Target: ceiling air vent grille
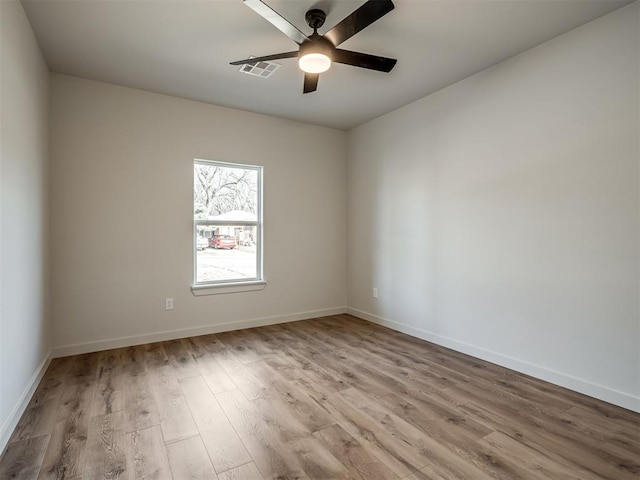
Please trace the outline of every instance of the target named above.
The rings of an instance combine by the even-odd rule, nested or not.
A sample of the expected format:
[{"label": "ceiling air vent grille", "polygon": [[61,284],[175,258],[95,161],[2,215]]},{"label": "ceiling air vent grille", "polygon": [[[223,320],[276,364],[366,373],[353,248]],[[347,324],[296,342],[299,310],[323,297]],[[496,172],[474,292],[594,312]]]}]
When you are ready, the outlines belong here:
[{"label": "ceiling air vent grille", "polygon": [[250,75],[257,76],[263,78],[269,78],[281,65],[277,63],[273,62],[260,61],[260,62],[246,64],[242,65],[239,71]]}]

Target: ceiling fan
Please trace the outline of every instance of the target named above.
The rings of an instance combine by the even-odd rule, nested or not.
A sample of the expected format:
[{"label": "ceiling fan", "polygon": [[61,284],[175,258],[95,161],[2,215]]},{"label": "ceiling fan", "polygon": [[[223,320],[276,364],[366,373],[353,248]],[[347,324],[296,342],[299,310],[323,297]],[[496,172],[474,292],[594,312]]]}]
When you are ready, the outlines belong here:
[{"label": "ceiling fan", "polygon": [[300,46],[298,50],[231,62],[231,65],[253,64],[258,62],[298,57],[299,67],[305,72],[303,93],[309,93],[316,90],[320,73],[327,71],[333,62],[384,72],[390,72],[398,60],[368,54],[340,49],[336,47],[385,15],[395,8],[392,0],[369,0],[341,21],[324,35],[319,35],[316,31],[325,23],[326,13],[321,9],[312,9],[306,12],[305,18],[308,24],[313,30],[313,34],[307,36],[274,10],[261,0],[244,0],[244,3],[272,24]]}]

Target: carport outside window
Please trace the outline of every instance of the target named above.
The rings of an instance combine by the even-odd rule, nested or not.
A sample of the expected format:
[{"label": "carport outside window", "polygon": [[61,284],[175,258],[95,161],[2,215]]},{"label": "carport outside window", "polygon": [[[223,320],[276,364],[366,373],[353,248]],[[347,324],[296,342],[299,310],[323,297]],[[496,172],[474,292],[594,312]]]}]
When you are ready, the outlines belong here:
[{"label": "carport outside window", "polygon": [[240,284],[262,280],[262,167],[202,160],[195,160],[194,165],[194,286]]}]

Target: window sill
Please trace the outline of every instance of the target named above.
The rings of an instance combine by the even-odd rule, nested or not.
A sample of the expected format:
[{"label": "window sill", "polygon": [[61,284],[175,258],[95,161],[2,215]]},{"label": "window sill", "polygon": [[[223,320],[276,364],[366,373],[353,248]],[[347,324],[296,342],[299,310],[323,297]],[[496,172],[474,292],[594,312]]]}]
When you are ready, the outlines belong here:
[{"label": "window sill", "polygon": [[223,294],[263,290],[266,286],[266,281],[251,281],[249,282],[227,283],[204,285],[193,285],[191,289],[194,296],[201,296]]}]

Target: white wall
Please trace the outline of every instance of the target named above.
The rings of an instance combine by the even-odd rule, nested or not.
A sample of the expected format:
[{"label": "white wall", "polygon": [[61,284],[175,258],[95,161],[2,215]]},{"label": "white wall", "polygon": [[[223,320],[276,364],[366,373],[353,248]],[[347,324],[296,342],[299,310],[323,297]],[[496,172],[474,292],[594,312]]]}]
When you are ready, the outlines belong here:
[{"label": "white wall", "polygon": [[[348,305],[355,314],[636,410],[640,410],[639,237],[638,2],[635,3],[349,132],[348,200],[349,204]],[[379,299],[372,299],[372,287],[379,287]]]},{"label": "white wall", "polygon": [[3,449],[38,380],[38,376],[45,365],[51,348],[48,320],[48,206],[47,195],[48,147],[49,73],[24,12],[19,2],[2,0],[0,6],[0,199],[0,450]]},{"label": "white wall", "polygon": [[[181,336],[344,311],[346,298],[346,136],[344,132],[61,75],[53,75],[51,124],[52,296],[55,355],[163,338]],[[267,287],[260,291],[198,297],[192,295],[193,158],[264,165],[264,268]],[[175,298],[175,310],[164,311],[164,297]]]}]

